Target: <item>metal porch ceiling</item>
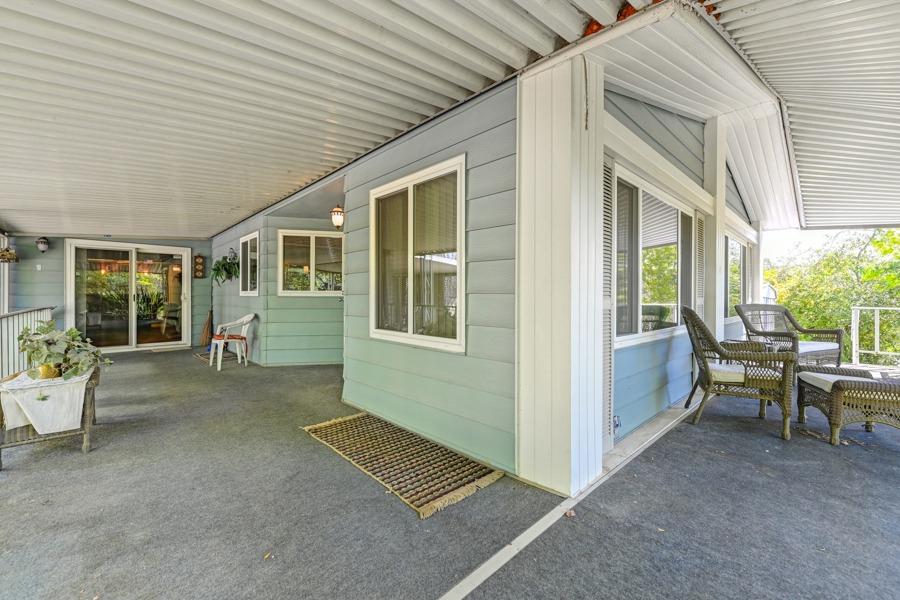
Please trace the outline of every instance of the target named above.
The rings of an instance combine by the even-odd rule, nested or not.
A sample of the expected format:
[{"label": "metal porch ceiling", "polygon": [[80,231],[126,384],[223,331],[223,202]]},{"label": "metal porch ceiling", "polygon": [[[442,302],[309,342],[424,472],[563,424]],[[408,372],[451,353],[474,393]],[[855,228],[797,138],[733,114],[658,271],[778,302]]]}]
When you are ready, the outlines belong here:
[{"label": "metal porch ceiling", "polygon": [[[387,140],[580,37],[591,17],[612,24],[623,0],[17,0],[0,0],[0,228],[22,233],[159,237],[207,237],[289,194]],[[721,0],[715,5],[719,22],[788,105],[807,226],[900,224],[900,176],[891,169],[900,157],[897,91],[900,86],[900,5],[892,0],[803,0],[786,4],[780,0]],[[644,8],[651,0],[631,0],[633,6]]]},{"label": "metal porch ceiling", "polygon": [[717,19],[761,74],[786,102],[802,201],[802,217],[807,228],[886,226],[900,226],[900,44],[900,3],[895,0],[721,0],[716,3]]}]

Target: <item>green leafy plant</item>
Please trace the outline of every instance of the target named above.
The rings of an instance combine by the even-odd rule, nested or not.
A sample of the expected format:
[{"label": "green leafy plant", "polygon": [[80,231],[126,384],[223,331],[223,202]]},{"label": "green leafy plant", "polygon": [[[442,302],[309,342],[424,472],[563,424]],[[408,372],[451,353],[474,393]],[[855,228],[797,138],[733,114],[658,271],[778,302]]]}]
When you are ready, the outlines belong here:
[{"label": "green leafy plant", "polygon": [[212,278],[220,285],[225,281],[229,281],[238,277],[240,272],[240,265],[238,257],[233,248],[230,248],[228,254],[220,258],[213,263],[211,269]]},{"label": "green leafy plant", "polygon": [[112,364],[109,360],[102,357],[99,349],[92,345],[89,339],[84,339],[78,329],[72,328],[65,331],[57,329],[54,321],[49,320],[38,324],[34,330],[28,327],[24,328],[18,337],[19,351],[25,353],[29,362],[35,366],[28,371],[28,375],[35,379],[40,378],[40,365],[50,365],[56,368],[64,379],[70,379],[86,373],[92,368],[102,364]]}]

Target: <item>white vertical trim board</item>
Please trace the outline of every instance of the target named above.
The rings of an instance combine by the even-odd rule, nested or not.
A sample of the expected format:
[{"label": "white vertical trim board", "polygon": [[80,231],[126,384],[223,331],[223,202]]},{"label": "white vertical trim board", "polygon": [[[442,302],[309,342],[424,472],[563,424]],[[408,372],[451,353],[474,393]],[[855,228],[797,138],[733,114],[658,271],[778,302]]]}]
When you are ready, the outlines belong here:
[{"label": "white vertical trim board", "polygon": [[726,176],[727,132],[726,117],[718,116],[707,121],[704,132],[704,187],[714,200],[714,208],[711,216],[706,219],[707,251],[705,255],[706,265],[706,292],[704,320],[718,339],[724,339],[724,308],[727,300],[724,296],[725,266],[725,228],[727,211],[726,198]]},{"label": "white vertical trim board", "polygon": [[602,208],[598,202],[603,190],[603,78],[601,65],[580,56],[520,78],[520,93],[517,261],[517,468],[519,477],[566,495],[576,495],[601,473],[603,440],[603,378],[598,376],[602,355]]}]

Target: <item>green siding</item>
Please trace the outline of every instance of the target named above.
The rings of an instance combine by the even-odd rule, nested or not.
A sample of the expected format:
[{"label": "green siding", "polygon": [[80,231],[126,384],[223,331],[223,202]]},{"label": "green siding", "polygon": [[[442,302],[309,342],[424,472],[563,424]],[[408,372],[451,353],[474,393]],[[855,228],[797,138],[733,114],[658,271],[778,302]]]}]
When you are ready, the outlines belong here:
[{"label": "green siding", "polygon": [[[266,324],[266,307],[265,289],[267,258],[266,252],[260,251],[260,261],[258,287],[259,296],[240,296],[239,278],[219,284],[215,282],[212,286],[212,299],[215,325],[233,321],[249,313],[255,314],[257,318],[253,322],[248,335],[250,347],[249,361],[265,365],[266,355],[264,339],[261,334]],[[265,243],[263,227],[265,217],[255,216],[236,225],[213,238],[212,243],[212,256],[209,264],[210,268],[215,260],[225,256],[231,248],[240,254],[240,238],[255,231],[260,233],[259,243],[261,250]]]},{"label": "green siding", "polygon": [[[50,247],[44,255],[38,251],[32,237],[21,237],[10,240],[20,258],[20,262],[10,265],[10,310],[16,310],[44,306],[56,306],[53,315],[59,327],[64,327],[65,275],[65,238],[50,238]],[[198,345],[211,303],[211,283],[208,274],[204,279],[191,279],[191,329],[192,345]],[[210,240],[160,239],[144,239],[104,238],[104,240],[124,243],[188,247],[192,249],[192,254],[201,254],[209,259],[211,248]],[[76,239],[92,239],[89,235]],[[42,270],[37,270],[39,264]]]},{"label": "green siding", "polygon": [[277,295],[277,242],[279,229],[290,229],[335,232],[329,219],[310,219],[267,216],[265,220],[265,233],[266,241],[263,247],[268,257],[265,280],[266,298],[266,326],[263,332],[267,356],[265,365],[272,365],[339,364],[343,362],[343,299],[339,297],[313,296],[298,297]]},{"label": "green siding", "polygon": [[692,384],[692,355],[689,339],[684,331],[672,337],[615,350],[614,414],[619,415],[621,426],[616,432],[617,439],[623,437],[660,412],[687,395]]},{"label": "green siding", "polygon": [[[515,257],[516,89],[514,81],[487,93],[351,165],[345,175],[347,217],[345,224],[345,376],[344,401],[510,472],[515,470],[515,298]],[[464,152],[467,159],[467,218],[466,229],[467,293],[467,346],[465,354],[455,354],[369,338],[368,302],[369,252],[369,190]]]}]

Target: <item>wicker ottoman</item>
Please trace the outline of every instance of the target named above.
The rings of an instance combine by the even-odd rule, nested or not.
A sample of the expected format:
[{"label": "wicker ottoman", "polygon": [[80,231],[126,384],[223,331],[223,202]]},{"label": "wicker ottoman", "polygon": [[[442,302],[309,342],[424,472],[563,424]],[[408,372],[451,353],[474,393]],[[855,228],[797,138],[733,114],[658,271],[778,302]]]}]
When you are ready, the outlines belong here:
[{"label": "wicker ottoman", "polygon": [[853,423],[865,423],[867,431],[872,431],[873,423],[881,423],[900,429],[900,379],[874,379],[869,371],[838,367],[800,366],[798,374],[798,422],[805,423],[805,407],[812,406],[820,410],[828,419],[831,433],[830,441],[833,446],[840,443],[840,430],[846,425]]}]

